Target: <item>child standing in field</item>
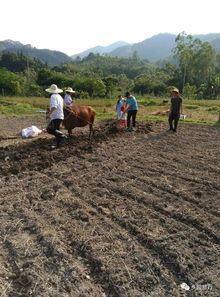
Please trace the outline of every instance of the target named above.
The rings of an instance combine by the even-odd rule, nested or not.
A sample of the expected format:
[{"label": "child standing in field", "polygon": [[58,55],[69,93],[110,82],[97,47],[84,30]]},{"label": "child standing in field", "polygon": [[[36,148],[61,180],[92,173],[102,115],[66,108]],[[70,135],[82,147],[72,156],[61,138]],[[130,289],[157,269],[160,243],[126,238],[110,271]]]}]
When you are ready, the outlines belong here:
[{"label": "child standing in field", "polygon": [[118,97],[117,105],[116,103],[117,120],[117,129],[119,130],[123,128],[124,126],[125,128],[126,123],[125,123],[124,119],[126,119],[126,114],[124,113],[125,107],[125,102],[120,94]]},{"label": "child standing in field", "polygon": [[122,104],[122,97],[120,94],[118,97],[118,102],[117,100],[116,107],[117,119],[120,120],[122,114],[121,110]]},{"label": "child standing in field", "polygon": [[125,111],[126,105],[126,100],[123,99],[122,101],[121,112],[122,112],[121,119],[121,126],[124,128],[128,127],[127,126],[127,119]]}]

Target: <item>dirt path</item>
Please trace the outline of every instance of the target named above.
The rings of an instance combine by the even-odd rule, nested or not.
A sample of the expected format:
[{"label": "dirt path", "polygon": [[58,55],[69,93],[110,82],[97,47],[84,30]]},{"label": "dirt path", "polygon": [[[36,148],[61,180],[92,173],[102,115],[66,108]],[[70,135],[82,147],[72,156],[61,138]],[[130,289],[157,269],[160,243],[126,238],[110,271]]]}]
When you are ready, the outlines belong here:
[{"label": "dirt path", "polygon": [[[96,126],[96,132],[92,148],[89,148],[86,139],[88,129],[77,130],[67,146],[54,150],[49,149],[53,138],[47,135],[31,140],[14,140],[0,141],[0,209],[1,215],[0,296],[73,297],[158,297],[199,296],[216,297],[220,295],[220,245],[220,187],[219,183],[220,163],[220,129],[205,126],[181,125],[177,134],[165,132],[167,127],[162,123],[140,122],[136,132],[116,133],[113,121],[100,121]],[[22,126],[27,127],[28,121],[15,119],[16,134]],[[44,122],[38,119],[35,125],[43,128]],[[183,282],[189,286],[190,290],[180,289]],[[10,133],[6,124],[4,133]]]}]

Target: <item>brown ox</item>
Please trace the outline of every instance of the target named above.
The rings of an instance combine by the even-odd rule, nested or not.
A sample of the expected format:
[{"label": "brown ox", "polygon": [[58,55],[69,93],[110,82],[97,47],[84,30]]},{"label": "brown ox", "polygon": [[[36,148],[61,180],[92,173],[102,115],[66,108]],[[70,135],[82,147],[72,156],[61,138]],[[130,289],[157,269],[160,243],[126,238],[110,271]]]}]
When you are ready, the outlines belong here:
[{"label": "brown ox", "polygon": [[72,134],[72,130],[76,127],[83,127],[87,125],[89,125],[90,131],[89,135],[89,139],[91,139],[91,135],[93,131],[93,125],[95,118],[96,113],[94,109],[92,107],[88,106],[73,106],[69,107],[64,107],[64,117],[63,124],[64,126],[68,131],[70,137]]}]

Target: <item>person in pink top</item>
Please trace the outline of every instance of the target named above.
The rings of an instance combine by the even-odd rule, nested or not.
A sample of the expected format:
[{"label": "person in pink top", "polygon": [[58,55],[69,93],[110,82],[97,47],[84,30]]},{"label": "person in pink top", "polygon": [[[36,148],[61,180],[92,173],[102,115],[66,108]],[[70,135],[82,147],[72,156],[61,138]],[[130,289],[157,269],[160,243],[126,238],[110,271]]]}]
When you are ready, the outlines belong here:
[{"label": "person in pink top", "polygon": [[121,126],[124,128],[128,127],[127,126],[127,118],[125,110],[126,106],[126,100],[123,99],[122,101],[121,112],[122,112],[121,119]]},{"label": "person in pink top", "polygon": [[117,105],[116,103],[117,120],[117,126],[116,126],[118,130],[120,130],[124,128],[126,128],[126,114],[124,112],[126,106],[126,102],[122,96],[120,94],[118,97]]}]

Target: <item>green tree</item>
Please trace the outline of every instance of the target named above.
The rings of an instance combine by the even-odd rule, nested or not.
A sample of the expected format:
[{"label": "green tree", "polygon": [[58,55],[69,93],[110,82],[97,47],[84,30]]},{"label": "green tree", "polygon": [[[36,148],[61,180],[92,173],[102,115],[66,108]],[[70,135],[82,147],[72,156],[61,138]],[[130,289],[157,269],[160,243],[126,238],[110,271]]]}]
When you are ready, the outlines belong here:
[{"label": "green tree", "polygon": [[183,89],[186,82],[186,81],[189,82],[192,77],[192,63],[194,51],[194,48],[199,44],[202,42],[198,39],[194,40],[193,39],[192,35],[188,35],[184,32],[183,32],[179,34],[178,35],[175,40],[176,42],[176,46],[173,51],[174,51],[174,57],[177,58],[182,75],[182,83],[181,88]]},{"label": "green tree", "polygon": [[11,72],[4,68],[0,68],[0,89],[4,95],[20,95],[24,93],[24,80],[18,75]]},{"label": "green tree", "polygon": [[198,39],[193,39],[192,35],[187,35],[184,31],[177,36],[176,41],[176,46],[173,51],[174,51],[174,56],[178,61],[182,79],[181,89],[185,89],[184,88],[185,83],[194,84],[198,87],[202,83],[204,83],[210,80],[211,76],[214,71],[214,66],[216,55],[215,51],[212,47],[210,43],[206,42],[202,42],[202,41]]},{"label": "green tree", "polygon": [[197,89],[195,85],[189,85],[189,83],[186,83],[183,90],[184,97],[190,99],[194,99],[196,96]]},{"label": "green tree", "polygon": [[66,75],[62,73],[58,72],[48,69],[42,68],[44,69],[39,70],[38,73],[37,80],[37,84],[44,87],[52,84],[56,84],[60,87],[69,85],[69,82],[70,78]]},{"label": "green tree", "polygon": [[216,55],[215,64],[215,75],[219,76],[220,74],[220,54],[218,54]]},{"label": "green tree", "polygon": [[210,80],[211,79],[211,75],[214,73],[215,67],[216,52],[215,51],[212,47],[210,43],[206,42],[202,43],[201,43],[198,49],[194,50],[194,54],[192,64],[193,62],[193,74],[194,82],[196,85],[200,85],[200,84]]},{"label": "green tree", "polygon": [[115,88],[118,84],[118,80],[116,76],[114,75],[109,76],[105,77],[101,80],[104,82],[106,90],[106,94],[108,97],[112,97],[111,96]]}]

